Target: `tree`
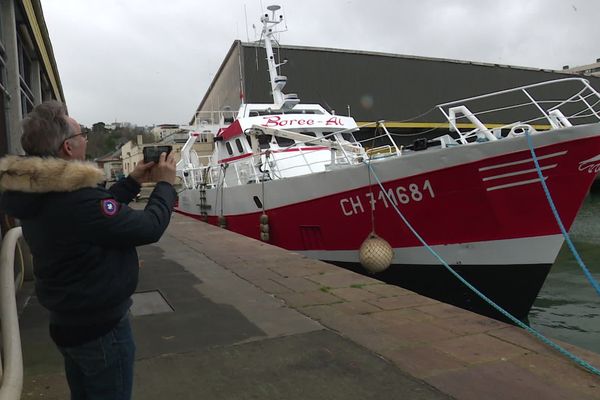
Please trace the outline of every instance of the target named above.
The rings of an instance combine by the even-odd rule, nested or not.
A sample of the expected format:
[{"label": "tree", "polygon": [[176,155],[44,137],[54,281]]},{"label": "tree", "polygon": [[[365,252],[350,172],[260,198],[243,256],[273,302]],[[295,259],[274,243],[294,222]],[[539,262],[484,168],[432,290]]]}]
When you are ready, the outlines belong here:
[{"label": "tree", "polygon": [[102,122],[98,122],[92,125],[92,132],[97,133],[105,133],[106,131],[106,124]]},{"label": "tree", "polygon": [[146,128],[134,126],[130,124],[126,124],[112,130],[108,130],[103,122],[98,122],[92,125],[92,129],[85,128],[88,133],[88,146],[86,155],[88,159],[95,159],[114,151],[121,147],[125,143],[131,140],[136,140],[138,135],[142,135],[142,139],[143,143],[150,143],[154,142],[154,137]]}]

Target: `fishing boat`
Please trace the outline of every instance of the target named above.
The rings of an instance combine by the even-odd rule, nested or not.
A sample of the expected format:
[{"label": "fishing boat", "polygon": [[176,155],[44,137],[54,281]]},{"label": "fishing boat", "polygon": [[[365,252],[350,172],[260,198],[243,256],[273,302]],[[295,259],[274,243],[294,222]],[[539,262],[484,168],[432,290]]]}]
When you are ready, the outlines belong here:
[{"label": "fishing boat", "polygon": [[[400,146],[383,121],[377,122],[373,134],[365,138],[353,117],[336,115],[318,104],[302,104],[297,94],[284,94],[287,77],[280,74],[283,63],[277,63],[273,51],[274,36],[283,18],[275,14],[280,7],[271,5],[261,19],[273,100],[270,104],[242,104],[238,111],[198,112],[176,169],[183,185],[176,210],[183,214],[304,255],[363,272],[365,239],[383,241],[383,267],[371,271],[375,277],[437,299],[489,315],[496,313],[441,264],[440,258],[471,284],[518,319],[526,317],[565,239],[549,204],[553,204],[566,230],[570,228],[600,168],[600,94],[584,79],[574,77],[544,82],[436,105],[447,121],[447,129],[434,137],[417,137],[408,145]],[[192,146],[202,135],[214,135],[215,145],[213,155],[199,158]]]}]

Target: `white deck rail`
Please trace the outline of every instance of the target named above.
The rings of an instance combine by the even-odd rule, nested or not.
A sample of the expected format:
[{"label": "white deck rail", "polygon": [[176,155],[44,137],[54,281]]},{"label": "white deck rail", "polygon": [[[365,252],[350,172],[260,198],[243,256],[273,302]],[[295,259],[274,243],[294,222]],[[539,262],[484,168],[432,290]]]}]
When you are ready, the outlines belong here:
[{"label": "white deck rail", "polygon": [[[458,133],[458,141],[462,144],[468,144],[467,139],[472,136],[491,141],[498,140],[501,131],[520,127],[532,124],[545,124],[545,129],[558,129],[575,125],[600,121],[600,95],[585,78],[563,78],[529,85],[440,104],[436,106],[449,122],[451,131]],[[501,114],[520,115],[526,118],[498,125],[504,119]],[[573,93],[565,99],[554,99],[550,97],[559,93]],[[520,99],[522,103],[515,103]]]},{"label": "white deck rail", "polygon": [[0,400],[15,400],[20,399],[23,385],[23,365],[20,335],[16,302],[16,295],[14,269],[15,252],[18,240],[22,237],[22,227],[16,227],[9,230],[2,242],[0,253],[0,313],[2,341],[2,354],[0,368],[1,377]]}]

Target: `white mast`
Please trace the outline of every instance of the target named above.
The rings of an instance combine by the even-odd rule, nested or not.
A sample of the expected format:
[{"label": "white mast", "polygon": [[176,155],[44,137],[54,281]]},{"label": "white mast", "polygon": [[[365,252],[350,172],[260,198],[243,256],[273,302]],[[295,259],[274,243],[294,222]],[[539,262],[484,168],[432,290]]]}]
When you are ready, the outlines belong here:
[{"label": "white mast", "polygon": [[274,31],[274,27],[283,21],[283,15],[279,15],[276,19],[275,12],[281,8],[279,5],[271,5],[266,8],[272,13],[270,18],[267,12],[261,19],[263,26],[262,32],[264,39],[265,47],[267,55],[267,61],[269,72],[273,99],[278,108],[286,110],[293,108],[293,106],[300,102],[296,94],[285,94],[281,91],[287,82],[287,77],[282,75],[278,75],[277,68],[287,62],[287,60],[280,64],[276,64],[272,46],[272,37],[279,31]]}]

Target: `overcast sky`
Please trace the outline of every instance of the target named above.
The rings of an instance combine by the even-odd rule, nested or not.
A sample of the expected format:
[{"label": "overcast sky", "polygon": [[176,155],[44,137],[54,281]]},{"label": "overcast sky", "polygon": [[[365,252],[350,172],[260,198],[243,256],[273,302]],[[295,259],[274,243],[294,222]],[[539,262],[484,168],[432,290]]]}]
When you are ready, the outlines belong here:
[{"label": "overcast sky", "polygon": [[350,49],[505,64],[537,68],[560,69],[564,65],[590,64],[600,57],[600,0],[282,0],[278,1],[252,0],[41,0],[70,114],[82,124],[89,126],[96,122],[129,122],[139,125],[170,123],[184,124],[189,121],[234,40],[256,40],[260,31],[259,15],[269,4],[280,4],[289,31],[280,35],[281,44]]}]

